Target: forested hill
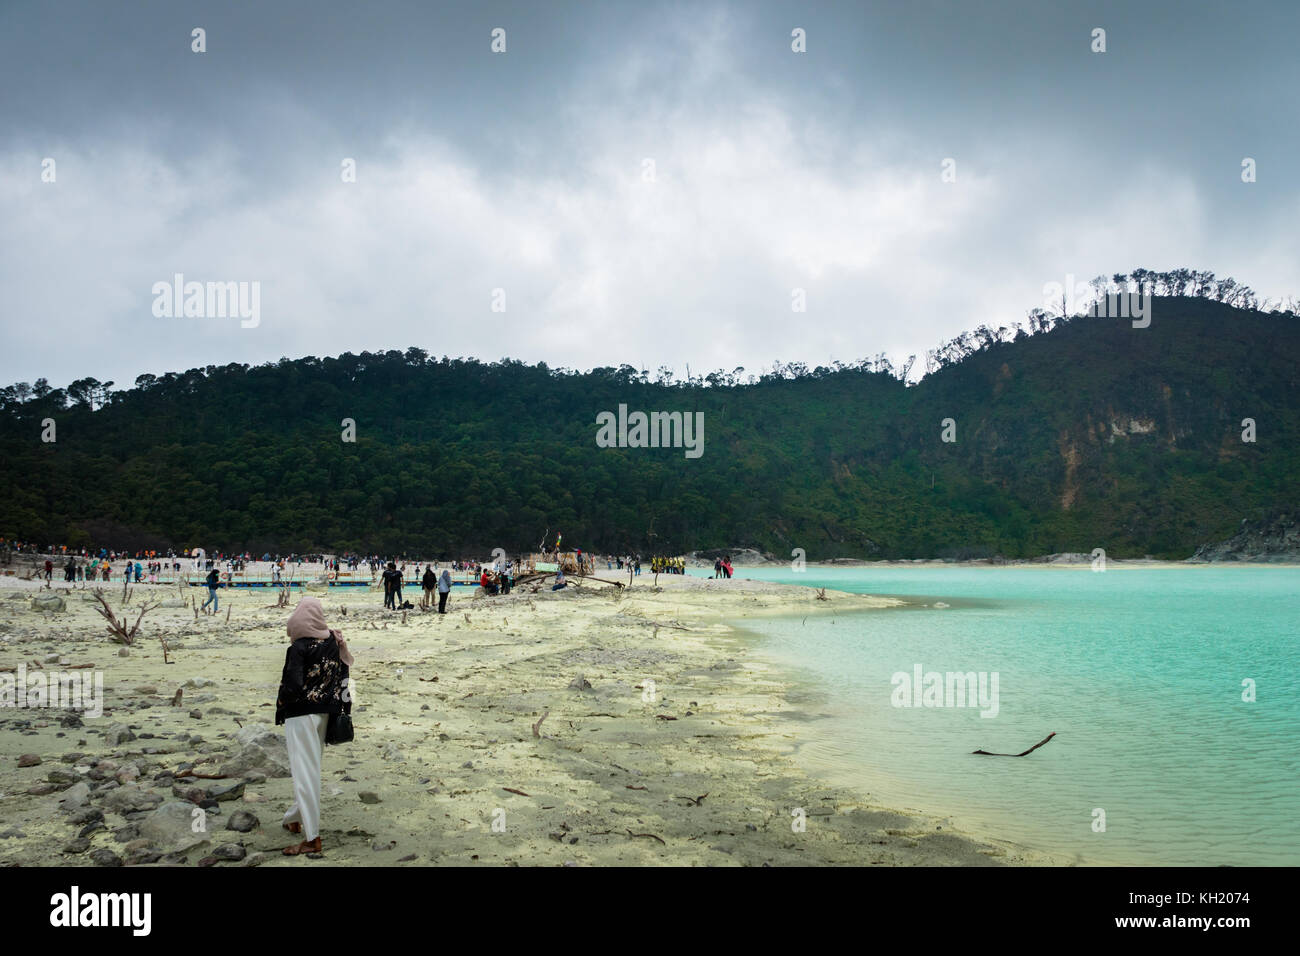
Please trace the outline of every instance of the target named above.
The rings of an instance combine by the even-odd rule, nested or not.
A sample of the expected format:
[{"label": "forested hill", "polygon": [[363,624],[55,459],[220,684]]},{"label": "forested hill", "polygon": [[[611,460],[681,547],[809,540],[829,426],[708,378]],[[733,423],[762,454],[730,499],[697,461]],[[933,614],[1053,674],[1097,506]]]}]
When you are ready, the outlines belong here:
[{"label": "forested hill", "polygon": [[[1194,298],[1156,298],[1151,327],[1135,329],[1127,319],[1075,318],[1033,335],[975,335],[953,340],[933,358],[938,367],[910,388],[876,361],[828,369],[781,368],[760,378],[717,374],[687,383],[657,382],[627,366],[579,373],[537,366],[428,358],[420,349],[219,367],[138,379],[136,387],[111,393],[90,379],[60,391],[24,386],[4,389],[0,443],[6,492],[0,499],[0,535],[47,544],[274,551],[337,550],[450,556],[534,548],[546,532],[585,549],[657,552],[748,546],[787,556],[797,546],[812,560],[834,557],[1029,556],[1102,547],[1112,556],[1188,557],[1200,544],[1229,537],[1243,520],[1300,504],[1300,440],[1296,404],[1300,359],[1300,319]],[[692,459],[680,448],[598,448],[597,414],[628,410],[703,412],[704,453]],[[1256,442],[1244,442],[1242,420],[1254,419]],[[43,419],[55,421],[55,442],[42,441]],[[342,440],[344,419],[355,420],[355,443]],[[956,441],[942,442],[943,420],[951,418]]]}]

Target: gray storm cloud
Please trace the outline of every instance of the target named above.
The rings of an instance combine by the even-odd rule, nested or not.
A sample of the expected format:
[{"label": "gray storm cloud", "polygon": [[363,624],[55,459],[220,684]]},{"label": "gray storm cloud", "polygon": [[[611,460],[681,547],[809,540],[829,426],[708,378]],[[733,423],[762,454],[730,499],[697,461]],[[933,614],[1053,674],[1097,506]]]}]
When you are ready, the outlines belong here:
[{"label": "gray storm cloud", "polygon": [[[610,364],[755,370],[777,358],[819,364],[881,352],[902,358],[978,323],[1010,324],[1041,303],[1043,285],[1067,276],[1188,265],[1236,275],[1268,297],[1300,293],[1296,127],[1277,118],[1300,84],[1290,43],[1300,19],[1291,4],[1251,4],[1226,12],[1192,4],[1093,5],[1071,12],[1024,5],[891,4],[860,11],[844,5],[484,4],[458,10],[415,4],[138,5],[124,10],[88,3],[9,6],[0,11],[0,58],[8,96],[0,108],[0,264],[7,349],[0,356],[4,381],[93,376],[126,384],[142,372],[416,345],[437,354],[510,357],[580,368]],[[178,273],[201,282],[260,282],[261,322],[153,315],[151,288]],[[1240,182],[1242,157],[1257,159],[1258,182]],[[1107,29],[1107,53],[1089,51],[1092,28]],[[206,29],[207,53],[190,52],[192,27]],[[506,53],[489,50],[492,28],[506,29]],[[793,28],[807,30],[807,53],[790,50]],[[793,289],[805,290],[807,312],[791,312]],[[956,181],[940,180],[944,159],[955,160]],[[42,182],[43,160],[55,160],[56,181]],[[340,173],[354,159],[356,182]]]}]

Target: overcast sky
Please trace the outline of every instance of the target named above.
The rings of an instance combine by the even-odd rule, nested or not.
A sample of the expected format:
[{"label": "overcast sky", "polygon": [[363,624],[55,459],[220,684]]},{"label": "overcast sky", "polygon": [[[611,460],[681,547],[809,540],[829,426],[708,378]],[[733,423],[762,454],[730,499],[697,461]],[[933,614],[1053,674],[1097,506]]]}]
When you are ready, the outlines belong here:
[{"label": "overcast sky", "polygon": [[[886,352],[898,359],[981,323],[1008,324],[1042,303],[1044,283],[1142,268],[1198,267],[1236,276],[1267,298],[1300,293],[1300,3],[1082,2],[1076,3],[624,3],[234,2],[3,2],[0,16],[0,382],[99,377],[126,387],[138,375],[216,364],[418,346],[434,353],[565,365],[760,369],[776,359],[821,364]],[[260,324],[244,329],[238,319],[155,317],[153,286],[178,272],[189,281],[260,282]],[[1256,159],[1258,182],[1241,182],[1242,158]],[[807,312],[791,312],[792,289],[806,289]],[[193,28],[206,30],[206,53],[191,52]],[[1106,53],[1091,52],[1093,28],[1105,29]],[[791,51],[793,29],[806,30],[806,53]],[[506,52],[493,54],[491,32],[505,29]],[[356,183],[341,181],[344,159],[356,160]],[[955,159],[956,182],[941,181],[944,159]],[[494,289],[504,289],[505,313],[492,312]],[[42,182],[44,159],[54,159],[55,182]]]}]

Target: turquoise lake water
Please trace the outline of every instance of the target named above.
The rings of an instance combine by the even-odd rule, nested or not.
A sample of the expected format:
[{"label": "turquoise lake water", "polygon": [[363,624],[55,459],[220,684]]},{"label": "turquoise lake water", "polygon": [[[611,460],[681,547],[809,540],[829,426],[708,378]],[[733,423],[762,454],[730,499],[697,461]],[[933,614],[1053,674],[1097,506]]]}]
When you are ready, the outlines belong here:
[{"label": "turquoise lake water", "polygon": [[[739,571],[736,576],[904,598],[907,608],[816,617],[744,621],[758,652],[781,663],[816,692],[798,756],[810,770],[867,792],[884,805],[949,815],[954,825],[1087,864],[1300,865],[1300,568],[1180,567],[1112,568],[1098,574],[1086,568],[867,568]],[[925,672],[972,672],[998,675],[997,716],[982,717],[979,706],[894,707],[896,672],[912,676],[918,663]],[[972,756],[975,749],[1018,754],[1054,731],[1057,737],[1025,758]],[[1256,701],[1243,701],[1245,679],[1254,681]],[[1094,832],[1097,809],[1104,811],[1105,832]]]}]

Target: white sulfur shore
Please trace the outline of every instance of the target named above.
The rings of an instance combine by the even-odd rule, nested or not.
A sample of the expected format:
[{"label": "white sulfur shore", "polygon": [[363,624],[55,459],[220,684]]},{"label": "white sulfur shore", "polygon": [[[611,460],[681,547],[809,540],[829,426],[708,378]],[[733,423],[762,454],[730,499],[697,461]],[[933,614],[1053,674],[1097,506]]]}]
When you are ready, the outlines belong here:
[{"label": "white sulfur shore", "polygon": [[[56,583],[50,593],[65,597],[66,611],[31,610],[36,582],[0,579],[0,667],[54,670],[87,663],[103,674],[104,716],[69,719],[69,711],[46,708],[0,708],[0,863],[29,865],[213,865],[439,865],[894,865],[1039,864],[1060,862],[1025,848],[954,832],[947,822],[877,806],[865,795],[827,786],[803,773],[790,757],[802,731],[782,673],[755,657],[726,622],[759,615],[812,614],[887,607],[896,600],[762,582],[651,575],[643,572],[628,589],[586,579],[559,592],[522,586],[507,597],[474,596],[470,588],[454,588],[448,614],[385,612],[377,589],[319,589],[330,624],[343,630],[356,657],[356,742],[325,751],[322,858],[284,859],[277,850],[293,841],[278,825],[290,795],[290,780],[255,770],[217,780],[168,776],[184,770],[215,776],[236,757],[254,724],[272,725],[289,608],[275,607],[271,590],[222,590],[220,615],[195,615],[189,603],[202,589],[138,585],[124,611],[132,621],[143,601],[170,601],[147,614],[127,657],[109,640],[89,592]],[[193,847],[160,846],[157,805],[205,798],[220,797]],[[251,811],[259,822],[245,833],[225,828],[237,811]],[[122,585],[113,581],[104,593],[118,610]],[[601,571],[600,578],[626,582],[628,575]],[[160,637],[173,649],[165,665]]]}]

